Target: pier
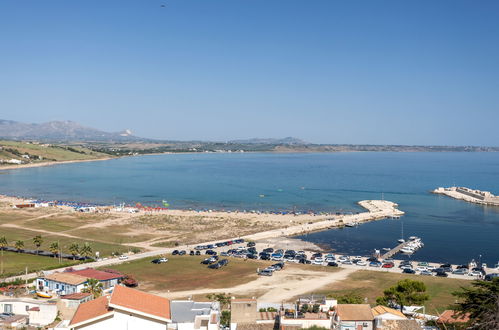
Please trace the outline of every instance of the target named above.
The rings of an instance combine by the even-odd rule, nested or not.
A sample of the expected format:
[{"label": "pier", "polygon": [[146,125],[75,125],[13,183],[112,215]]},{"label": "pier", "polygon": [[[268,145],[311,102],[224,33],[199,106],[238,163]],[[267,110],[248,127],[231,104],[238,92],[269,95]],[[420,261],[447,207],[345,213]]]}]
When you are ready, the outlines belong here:
[{"label": "pier", "polygon": [[388,251],[382,255],[381,254],[381,259],[383,260],[391,257],[397,253],[401,251],[400,250],[413,244],[415,242],[412,240],[408,240],[408,241],[401,243],[395,247]]},{"label": "pier", "polygon": [[445,195],[449,197],[466,201],[478,204],[486,205],[499,206],[499,196],[494,196],[491,192],[485,191],[476,190],[465,187],[454,187],[444,188],[440,187],[432,191],[432,193]]}]

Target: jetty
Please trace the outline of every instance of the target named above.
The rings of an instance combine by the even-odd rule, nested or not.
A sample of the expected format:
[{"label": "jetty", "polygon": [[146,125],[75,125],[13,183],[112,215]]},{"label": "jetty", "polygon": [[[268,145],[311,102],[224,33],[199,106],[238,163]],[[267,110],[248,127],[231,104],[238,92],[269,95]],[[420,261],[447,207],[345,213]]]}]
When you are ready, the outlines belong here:
[{"label": "jetty", "polygon": [[381,259],[386,259],[391,257],[402,250],[402,249],[407,248],[418,249],[423,246],[423,245],[420,238],[412,237],[411,238],[411,239],[407,241],[401,243],[395,247],[391,249],[382,255],[381,254]]},{"label": "jetty", "polygon": [[445,195],[452,198],[467,201],[473,203],[484,205],[499,206],[499,196],[495,196],[490,192],[477,190],[465,187],[450,187],[446,188],[440,187],[432,191],[432,193],[437,194]]}]

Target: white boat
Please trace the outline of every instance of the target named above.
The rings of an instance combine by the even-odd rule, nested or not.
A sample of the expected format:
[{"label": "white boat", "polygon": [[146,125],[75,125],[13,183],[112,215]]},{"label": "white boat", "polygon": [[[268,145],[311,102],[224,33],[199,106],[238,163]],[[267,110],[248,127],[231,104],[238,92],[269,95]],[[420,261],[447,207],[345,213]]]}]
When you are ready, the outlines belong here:
[{"label": "white boat", "polygon": [[404,243],[405,241],[405,240],[401,238],[402,239],[398,239],[399,244],[400,243]]},{"label": "white boat", "polygon": [[388,248],[382,248],[382,250],[386,251],[390,251],[392,249]]},{"label": "white boat", "polygon": [[405,247],[401,249],[400,252],[406,254],[410,254],[414,253],[414,250],[412,248],[408,247]]}]

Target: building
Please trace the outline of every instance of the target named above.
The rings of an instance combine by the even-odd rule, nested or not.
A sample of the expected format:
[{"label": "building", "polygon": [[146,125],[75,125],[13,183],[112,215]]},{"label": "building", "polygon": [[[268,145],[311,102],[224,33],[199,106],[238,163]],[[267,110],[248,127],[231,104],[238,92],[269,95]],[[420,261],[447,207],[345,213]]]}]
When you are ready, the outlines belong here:
[{"label": "building", "polygon": [[244,324],[256,324],[257,318],[257,303],[256,299],[231,299],[231,329],[236,329],[237,325]]},{"label": "building", "polygon": [[196,302],[189,300],[185,301],[171,301],[170,306],[171,316],[173,325],[179,330],[192,330],[196,329],[215,330],[219,329],[220,321],[220,306],[218,302]]},{"label": "building", "polygon": [[93,300],[93,296],[91,293],[87,293],[79,292],[80,293],[75,293],[67,295],[61,296],[57,304],[62,319],[66,320],[70,320],[74,315],[76,311],[80,304]]},{"label": "building", "polygon": [[62,272],[56,272],[43,277],[37,278],[36,283],[37,291],[51,293],[61,295],[67,295],[81,292],[88,280],[89,279],[96,279],[101,283],[104,290],[114,287],[123,277],[123,275],[101,271],[90,268],[79,270],[74,270]]},{"label": "building", "polygon": [[374,317],[369,304],[338,304],[333,310],[333,329],[346,330],[373,330]]},{"label": "building", "polygon": [[446,311],[442,312],[437,320],[437,323],[447,325],[452,324],[456,324],[469,322],[470,318],[469,317],[469,313],[467,313],[463,315],[458,315],[455,311],[451,310],[444,310]]},{"label": "building", "polygon": [[43,327],[53,322],[57,316],[58,309],[55,302],[43,301],[27,298],[9,298],[7,299],[0,299],[0,313],[13,314],[12,318],[4,321],[8,321],[4,326],[15,326],[15,324],[26,324],[38,327]]},{"label": "building", "polygon": [[117,285],[110,296],[103,296],[94,300],[81,304],[69,324],[69,329],[74,329],[109,330],[118,329],[139,330],[146,329],[150,330],[163,329],[169,329],[172,324],[170,309],[170,300],[123,286]]},{"label": "building", "polygon": [[407,317],[403,313],[398,310],[384,306],[380,305],[370,309],[374,317],[374,325],[375,329],[384,329],[385,324],[392,323],[391,320],[407,320]]}]

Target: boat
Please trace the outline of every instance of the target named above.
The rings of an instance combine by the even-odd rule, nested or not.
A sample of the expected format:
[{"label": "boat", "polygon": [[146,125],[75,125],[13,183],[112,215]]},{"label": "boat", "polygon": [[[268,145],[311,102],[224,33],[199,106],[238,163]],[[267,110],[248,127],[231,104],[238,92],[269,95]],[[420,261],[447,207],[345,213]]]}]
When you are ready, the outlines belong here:
[{"label": "boat", "polygon": [[399,243],[403,243],[406,241],[402,238],[397,240]]},{"label": "boat", "polygon": [[48,294],[49,293],[41,292],[37,291],[36,294],[38,297],[45,298],[52,298],[52,295]]},{"label": "boat", "polygon": [[390,251],[392,249],[388,248],[382,248],[382,250],[386,251]]},{"label": "boat", "polygon": [[412,248],[408,247],[405,247],[401,249],[400,252],[406,254],[410,254],[414,253],[414,250]]},{"label": "boat", "polygon": [[347,227],[355,227],[356,224],[354,223],[348,223],[344,225]]}]

